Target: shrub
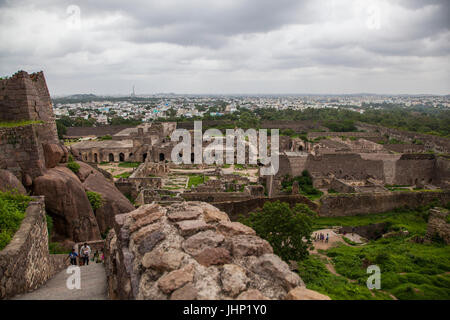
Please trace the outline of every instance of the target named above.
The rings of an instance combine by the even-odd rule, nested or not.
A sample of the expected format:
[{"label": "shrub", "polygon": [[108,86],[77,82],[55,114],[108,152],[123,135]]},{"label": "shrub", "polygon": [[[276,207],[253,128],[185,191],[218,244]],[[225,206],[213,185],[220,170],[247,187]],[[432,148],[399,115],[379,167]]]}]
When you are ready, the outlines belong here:
[{"label": "shrub", "polygon": [[130,172],[125,172],[118,175],[115,175],[114,178],[128,178],[130,177],[132,173]]},{"label": "shrub", "polygon": [[67,253],[67,250],[61,246],[62,245],[56,242],[49,242],[49,253],[52,254],[63,254]]},{"label": "shrub", "polygon": [[19,228],[22,221],[25,216],[25,212],[29,202],[32,198],[20,194],[16,191],[11,191],[7,192],[0,192],[0,250],[2,250],[11,240],[15,233]]},{"label": "shrub", "polygon": [[75,173],[75,174],[79,172],[80,166],[78,163],[74,162],[68,162],[66,166],[73,172]]},{"label": "shrub", "polygon": [[98,209],[102,207],[103,203],[103,200],[101,194],[91,191],[86,191],[86,194],[88,198],[92,208],[94,211],[94,212]]},{"label": "shrub", "polygon": [[48,236],[50,237],[53,229],[53,220],[47,213],[46,218],[47,228],[48,232]]},{"label": "shrub", "polygon": [[[253,212],[246,218],[241,217],[239,221],[253,228],[260,237],[266,240],[272,245],[275,254],[279,255],[284,261],[295,260],[300,260],[304,258],[308,255],[308,249],[310,246],[310,238],[312,231],[312,223],[316,213],[304,204],[297,204],[292,210],[287,203],[277,201],[275,202],[265,202],[263,209],[259,212]],[[305,238],[307,241],[303,241]]]},{"label": "shrub", "polygon": [[99,140],[103,141],[106,140],[112,140],[112,136],[108,134],[106,135],[105,135],[99,138]]}]

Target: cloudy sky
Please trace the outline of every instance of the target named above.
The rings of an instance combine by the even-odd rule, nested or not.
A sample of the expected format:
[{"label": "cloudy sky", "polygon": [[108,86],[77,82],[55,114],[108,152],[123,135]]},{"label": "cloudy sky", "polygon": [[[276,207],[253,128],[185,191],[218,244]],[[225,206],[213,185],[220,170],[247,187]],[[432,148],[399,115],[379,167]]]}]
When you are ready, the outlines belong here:
[{"label": "cloudy sky", "polygon": [[79,93],[112,94],[129,94],[134,84],[137,94],[162,92],[193,93],[408,93],[450,94],[450,0],[444,0],[223,0],[103,0],[90,1],[41,0],[37,1],[15,0],[0,0],[0,76],[9,75],[21,69],[31,72],[44,70],[51,95]]}]

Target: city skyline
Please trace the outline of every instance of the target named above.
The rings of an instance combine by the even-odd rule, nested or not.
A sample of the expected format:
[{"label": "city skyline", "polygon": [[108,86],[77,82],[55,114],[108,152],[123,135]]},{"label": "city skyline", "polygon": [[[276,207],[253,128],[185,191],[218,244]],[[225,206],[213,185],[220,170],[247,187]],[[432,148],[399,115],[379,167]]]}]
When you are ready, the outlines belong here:
[{"label": "city skyline", "polygon": [[53,96],[88,93],[99,95],[130,95],[133,84],[136,88],[136,95],[158,93],[236,95],[344,95],[348,94],[421,95],[448,95],[450,80],[450,24],[448,19],[450,4],[446,1],[397,0],[393,1],[299,1],[197,1],[186,3],[178,1],[132,1],[125,4],[118,1],[98,1],[93,4],[86,1],[44,1],[38,5],[26,0],[16,1],[0,1],[0,56],[0,76],[6,76],[22,69],[28,72],[44,70]]}]

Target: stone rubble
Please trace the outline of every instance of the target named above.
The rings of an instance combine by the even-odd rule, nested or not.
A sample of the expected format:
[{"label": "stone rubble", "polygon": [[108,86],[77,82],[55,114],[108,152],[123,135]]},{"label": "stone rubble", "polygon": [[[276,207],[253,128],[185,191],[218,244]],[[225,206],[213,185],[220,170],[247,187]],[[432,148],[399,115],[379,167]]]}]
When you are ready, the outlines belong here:
[{"label": "stone rubble", "polygon": [[307,289],[298,275],[290,270],[287,264],[274,254],[270,244],[256,235],[254,230],[237,222],[231,222],[227,215],[211,205],[203,202],[183,202],[164,207],[154,203],[142,206],[134,211],[116,216],[113,229],[108,235],[106,242],[106,268],[109,297],[113,299],[170,299],[174,300],[235,299],[241,300],[288,299],[324,299],[329,298]]}]

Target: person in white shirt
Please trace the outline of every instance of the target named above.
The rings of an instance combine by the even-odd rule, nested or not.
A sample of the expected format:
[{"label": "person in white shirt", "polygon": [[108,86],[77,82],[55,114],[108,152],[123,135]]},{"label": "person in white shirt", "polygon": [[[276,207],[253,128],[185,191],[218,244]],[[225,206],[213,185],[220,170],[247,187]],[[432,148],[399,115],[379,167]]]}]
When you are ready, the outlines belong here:
[{"label": "person in white shirt", "polygon": [[84,264],[88,265],[89,263],[89,256],[91,252],[91,248],[86,244],[88,243],[84,243],[80,250],[80,255]]}]

